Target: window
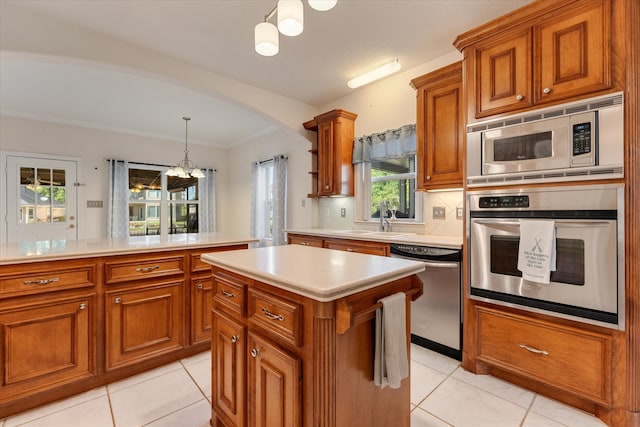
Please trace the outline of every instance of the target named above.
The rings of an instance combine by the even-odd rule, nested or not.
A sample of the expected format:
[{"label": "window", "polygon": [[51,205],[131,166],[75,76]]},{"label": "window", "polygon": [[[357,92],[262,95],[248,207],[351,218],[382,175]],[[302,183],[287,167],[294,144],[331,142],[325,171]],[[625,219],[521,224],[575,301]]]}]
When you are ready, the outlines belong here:
[{"label": "window", "polygon": [[286,212],[287,205],[286,201],[287,185],[287,165],[288,161],[286,155],[278,155],[268,160],[252,163],[252,201],[251,220],[252,236],[260,239],[259,246],[274,246],[285,244]]},{"label": "window", "polygon": [[379,219],[381,210],[385,218],[394,218],[400,221],[422,221],[422,198],[420,193],[416,193],[416,156],[411,154],[404,157],[360,163],[357,172],[361,175],[362,187],[361,195],[363,210],[362,218],[366,220]]},{"label": "window", "polygon": [[273,233],[273,180],[274,162],[271,160],[258,163],[256,173],[256,210],[256,227],[259,237],[266,240],[271,240]]},{"label": "window", "polygon": [[168,234],[196,233],[199,231],[198,222],[199,203],[198,198],[198,179],[166,176],[164,172],[165,168],[161,167],[135,164],[128,167],[129,210],[129,236]]}]

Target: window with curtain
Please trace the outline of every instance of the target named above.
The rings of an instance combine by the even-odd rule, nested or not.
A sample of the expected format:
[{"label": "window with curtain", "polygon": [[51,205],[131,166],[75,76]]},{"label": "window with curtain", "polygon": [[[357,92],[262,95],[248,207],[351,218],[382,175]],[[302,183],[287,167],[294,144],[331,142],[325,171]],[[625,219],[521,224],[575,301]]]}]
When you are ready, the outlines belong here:
[{"label": "window with curtain", "polygon": [[267,160],[252,163],[251,220],[251,233],[253,237],[259,238],[258,246],[275,246],[285,244],[286,212],[287,177],[287,156],[279,155]]},{"label": "window with curtain", "polygon": [[167,167],[114,160],[110,160],[110,185],[108,227],[108,236],[113,237],[197,233],[215,231],[215,170],[203,169],[206,178],[182,178],[166,175]]},{"label": "window with curtain", "polygon": [[357,195],[360,199],[362,210],[359,214],[360,219],[367,220],[379,219],[381,214],[387,218],[394,218],[400,221],[422,221],[422,200],[421,193],[416,193],[416,152],[415,125],[411,124],[381,133],[362,136],[354,140],[353,162],[356,166],[357,179],[362,185]]}]

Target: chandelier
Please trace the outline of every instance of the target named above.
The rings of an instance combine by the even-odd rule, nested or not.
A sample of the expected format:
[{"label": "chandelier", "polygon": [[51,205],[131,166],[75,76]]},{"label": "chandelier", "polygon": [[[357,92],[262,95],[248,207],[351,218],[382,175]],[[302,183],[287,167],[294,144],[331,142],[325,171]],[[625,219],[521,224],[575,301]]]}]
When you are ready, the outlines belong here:
[{"label": "chandelier", "polygon": [[174,166],[170,168],[166,171],[166,176],[175,176],[181,178],[204,178],[205,176],[202,171],[189,160],[188,155],[189,151],[187,145],[187,135],[188,121],[192,119],[188,117],[183,117],[183,120],[185,120],[185,142],[184,159],[180,161]]},{"label": "chandelier", "polygon": [[[288,36],[296,36],[302,33],[303,29],[303,5],[302,0],[279,0],[274,8],[264,17],[264,21],[255,26],[255,49],[258,54],[265,56],[275,56],[279,51],[279,32]],[[326,11],[332,9],[336,4],[338,0],[308,0],[309,6],[315,10],[322,11]],[[268,21],[277,13],[277,27]]]}]

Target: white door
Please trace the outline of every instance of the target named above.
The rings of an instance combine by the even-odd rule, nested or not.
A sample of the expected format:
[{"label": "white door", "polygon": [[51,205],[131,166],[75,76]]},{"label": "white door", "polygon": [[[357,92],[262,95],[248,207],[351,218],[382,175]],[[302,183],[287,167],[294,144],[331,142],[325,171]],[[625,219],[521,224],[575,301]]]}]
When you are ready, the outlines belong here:
[{"label": "white door", "polygon": [[77,240],[77,189],[76,184],[77,162],[72,160],[64,160],[22,156],[8,154],[7,159],[6,204],[7,242],[15,242],[29,240]]}]

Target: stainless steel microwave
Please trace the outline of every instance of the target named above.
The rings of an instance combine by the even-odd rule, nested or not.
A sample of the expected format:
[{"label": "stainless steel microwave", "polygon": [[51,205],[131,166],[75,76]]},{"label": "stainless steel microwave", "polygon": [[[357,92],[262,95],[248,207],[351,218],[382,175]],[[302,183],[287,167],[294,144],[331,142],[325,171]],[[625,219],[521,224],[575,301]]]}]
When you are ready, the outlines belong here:
[{"label": "stainless steel microwave", "polygon": [[529,182],[544,182],[591,179],[618,178],[623,177],[623,101],[621,92],[612,95],[597,97],[471,125],[467,129],[467,182],[469,186],[490,185]]}]

